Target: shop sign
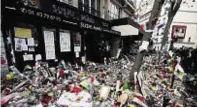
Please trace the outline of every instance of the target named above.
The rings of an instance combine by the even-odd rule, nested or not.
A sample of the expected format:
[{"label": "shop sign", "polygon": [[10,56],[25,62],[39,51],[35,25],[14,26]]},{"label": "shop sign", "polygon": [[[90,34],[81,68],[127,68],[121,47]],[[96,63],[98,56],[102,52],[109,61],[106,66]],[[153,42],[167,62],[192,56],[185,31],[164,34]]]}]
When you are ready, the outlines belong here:
[{"label": "shop sign", "polygon": [[82,22],[80,22],[80,28],[89,29],[99,31],[101,31],[114,34],[120,35],[120,32],[119,32],[112,30],[101,27],[90,24]]},{"label": "shop sign", "polygon": [[90,29],[98,31],[103,31],[100,29],[102,28],[94,25],[93,25],[82,22],[80,22],[80,28],[83,28]]},{"label": "shop sign", "polygon": [[56,13],[56,14],[64,16],[66,18],[71,18],[77,20],[78,20],[80,19],[76,16],[78,16],[76,12],[73,10],[63,7],[55,5],[52,5],[52,12]]},{"label": "shop sign", "polygon": [[64,6],[60,6],[53,4],[52,7],[52,12],[56,13],[56,14],[64,16],[66,18],[72,18],[74,20],[83,21],[87,23],[90,23],[95,25],[99,25],[106,28],[109,28],[109,22],[108,24],[106,20],[106,22],[101,20],[102,19],[100,19],[88,14],[81,11],[76,11],[78,10],[71,9],[65,6],[63,7]]},{"label": "shop sign", "polygon": [[[37,17],[54,21],[61,22],[63,23],[77,25],[78,23],[80,27],[83,28],[99,31],[104,31],[110,33],[114,33],[120,35],[120,33],[111,29],[110,24],[110,22],[109,22],[85,12],[81,11],[66,4],[56,1],[46,0],[50,3],[43,6],[40,3],[40,1],[37,2],[40,8],[36,8],[28,5],[24,5],[23,1],[22,0],[22,5],[18,5],[17,11],[18,9],[20,13],[26,14]],[[84,23],[81,23],[82,22]]]},{"label": "shop sign", "polygon": [[61,22],[62,20],[62,18],[58,16],[46,13],[47,12],[42,12],[42,11],[31,8],[25,7],[21,7],[20,10],[21,13],[26,14],[33,16],[36,16],[42,18],[56,21]]},{"label": "shop sign", "polygon": [[[76,8],[72,8],[68,5],[57,1],[53,1],[51,2],[51,0],[47,0],[49,3],[53,3],[50,5],[51,4],[47,4],[43,6],[41,6],[39,1],[35,3],[44,9],[41,10],[44,11],[44,12],[38,11],[42,9],[40,8],[36,8],[26,4],[25,0],[22,0],[22,6],[19,6],[24,8],[21,8],[21,12],[24,13],[31,15],[35,15],[39,17],[48,19],[52,20],[56,20],[60,22],[63,18],[62,17],[63,17],[70,20],[81,21],[82,21],[93,24],[98,26],[98,25],[109,29],[110,27],[109,22],[101,19],[89,14],[82,11],[80,11]],[[48,14],[45,12],[51,13],[57,14],[55,15]],[[31,8],[27,9],[27,7],[32,7],[32,9]],[[33,10],[34,9],[39,9],[37,10]],[[60,17],[58,16],[62,16]]]}]

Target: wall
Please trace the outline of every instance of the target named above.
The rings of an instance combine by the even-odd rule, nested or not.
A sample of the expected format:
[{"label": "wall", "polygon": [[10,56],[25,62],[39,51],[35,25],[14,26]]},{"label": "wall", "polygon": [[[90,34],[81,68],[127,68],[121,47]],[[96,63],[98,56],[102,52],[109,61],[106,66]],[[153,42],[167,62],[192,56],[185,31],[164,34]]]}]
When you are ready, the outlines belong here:
[{"label": "wall", "polygon": [[147,13],[152,10],[153,4],[154,4],[154,0],[136,0],[136,6],[138,10],[139,8],[139,11],[138,12],[140,16],[141,16]]},{"label": "wall", "polygon": [[191,11],[179,10],[175,16],[173,21],[176,22],[193,23],[197,23],[197,10],[195,11]]},{"label": "wall", "polygon": [[78,8],[78,0],[73,0],[73,6]]},{"label": "wall", "polygon": [[129,17],[129,16],[123,9],[122,13],[121,18]]}]

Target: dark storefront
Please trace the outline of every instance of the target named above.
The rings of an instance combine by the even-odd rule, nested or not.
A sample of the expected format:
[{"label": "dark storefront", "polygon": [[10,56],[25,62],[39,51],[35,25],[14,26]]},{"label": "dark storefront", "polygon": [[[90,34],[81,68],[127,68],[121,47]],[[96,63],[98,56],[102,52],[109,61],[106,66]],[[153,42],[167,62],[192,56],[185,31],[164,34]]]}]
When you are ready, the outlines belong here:
[{"label": "dark storefront", "polygon": [[[18,69],[22,70],[26,64],[33,65],[37,59],[38,60],[46,61],[51,65],[56,65],[56,61],[62,60],[69,61],[73,63],[77,60],[80,61],[83,56],[87,55],[87,59],[99,61],[98,58],[101,58],[103,53],[96,49],[101,47],[96,43],[103,43],[101,42],[104,38],[104,41],[110,44],[109,41],[113,36],[119,36],[121,33],[111,30],[111,23],[108,21],[99,18],[85,12],[81,11],[76,8],[63,3],[59,2],[55,0],[41,0],[36,3],[27,3],[23,0],[3,0],[2,3],[2,31],[3,35],[6,45],[8,61],[9,65],[13,65],[13,60],[15,60],[15,64]],[[10,43],[8,42],[10,38]],[[14,59],[12,59],[14,55]],[[13,52],[13,54],[10,53]]]}]

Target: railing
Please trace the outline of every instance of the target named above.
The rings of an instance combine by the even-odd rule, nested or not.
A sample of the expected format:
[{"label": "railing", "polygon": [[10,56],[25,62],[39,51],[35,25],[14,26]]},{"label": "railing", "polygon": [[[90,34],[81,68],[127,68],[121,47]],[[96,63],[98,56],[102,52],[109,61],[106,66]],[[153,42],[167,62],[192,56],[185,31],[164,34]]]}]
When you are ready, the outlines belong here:
[{"label": "railing", "polygon": [[[93,15],[101,18],[102,16],[101,17],[101,13],[98,9],[97,11],[96,9],[83,4],[79,4],[78,8],[81,10],[82,10]],[[106,20],[110,20],[119,19],[120,17],[120,15],[106,10],[104,10],[104,19]]]},{"label": "railing", "polygon": [[[78,9],[90,14],[97,17],[102,18],[101,13],[100,11],[95,9],[96,8],[90,7],[88,6],[90,5],[82,4],[78,4]],[[120,17],[120,15],[106,10],[104,10],[104,19],[106,20],[110,20],[119,19]],[[74,6],[73,3],[68,2],[64,2],[64,3],[69,5]]]}]

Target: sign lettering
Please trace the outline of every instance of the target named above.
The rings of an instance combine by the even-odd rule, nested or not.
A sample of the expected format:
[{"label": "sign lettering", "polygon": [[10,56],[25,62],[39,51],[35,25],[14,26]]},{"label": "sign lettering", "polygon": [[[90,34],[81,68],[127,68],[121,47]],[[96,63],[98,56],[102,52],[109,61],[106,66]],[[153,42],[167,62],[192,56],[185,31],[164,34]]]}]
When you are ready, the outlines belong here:
[{"label": "sign lettering", "polygon": [[[51,5],[52,11],[51,9],[47,9],[49,10],[49,14],[46,8],[46,12],[41,10],[42,9],[34,9],[34,7],[32,7],[24,6],[19,8],[21,13],[46,19],[60,22],[69,24],[70,20],[72,20],[73,23],[70,24],[77,24],[78,22],[79,25],[79,27],[82,28],[94,30],[99,31],[103,31],[108,33],[112,33],[115,34],[120,35],[120,33],[116,31],[112,30],[110,30],[110,23],[107,21],[100,19],[88,14],[71,8],[65,4],[58,3],[60,4],[53,4]],[[73,22],[74,19],[76,22]]]},{"label": "sign lettering", "polygon": [[20,12],[21,12],[25,14],[34,15],[41,18],[47,18],[45,19],[55,20],[59,22],[61,22],[62,21],[61,17],[57,16],[51,15],[47,13],[35,10],[32,9],[20,8]]},{"label": "sign lettering", "polygon": [[77,19],[76,15],[74,14],[77,14],[73,11],[66,8],[55,5],[52,5],[52,9],[54,9],[52,11],[57,14],[62,15],[67,18],[70,18]]}]

